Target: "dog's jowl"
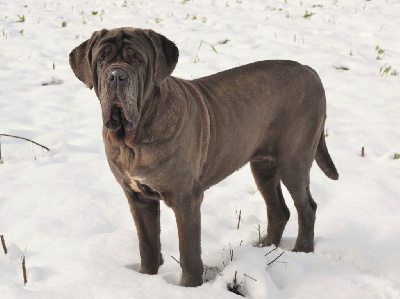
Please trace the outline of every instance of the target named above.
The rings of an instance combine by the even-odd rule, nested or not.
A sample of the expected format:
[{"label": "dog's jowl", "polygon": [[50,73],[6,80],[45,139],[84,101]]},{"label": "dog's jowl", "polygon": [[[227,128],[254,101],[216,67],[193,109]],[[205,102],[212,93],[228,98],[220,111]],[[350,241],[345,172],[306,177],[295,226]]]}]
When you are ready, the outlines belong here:
[{"label": "dog's jowl", "polygon": [[138,231],[142,273],[156,274],[163,261],[161,253],[160,234],[160,200],[175,212],[179,238],[180,264],[182,271],[182,285],[187,286],[198,286],[202,284],[203,267],[200,248],[201,232],[200,208],[205,190],[225,178],[248,162],[258,187],[267,205],[268,228],[264,246],[279,245],[286,224],[290,215],[281,191],[281,182],[288,188],[298,213],[298,235],[293,251],[313,252],[314,226],[317,206],[310,193],[310,169],[314,160],[329,178],[337,180],[338,174],[326,147],[324,133],[326,114],[325,92],[318,76],[313,69],[292,61],[261,61],[190,81],[170,76],[177,63],[179,54],[176,45],[165,37],[150,30],[127,28],[98,31],[70,53],[70,65],[76,76],[90,88],[94,88],[101,105],[103,125],[103,139],[109,166],[125,193]]}]

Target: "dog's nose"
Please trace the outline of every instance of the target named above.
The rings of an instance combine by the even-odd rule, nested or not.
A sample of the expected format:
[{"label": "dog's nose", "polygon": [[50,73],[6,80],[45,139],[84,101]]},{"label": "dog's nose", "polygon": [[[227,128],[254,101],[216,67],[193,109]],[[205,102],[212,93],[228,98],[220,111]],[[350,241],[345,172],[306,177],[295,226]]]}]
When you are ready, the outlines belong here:
[{"label": "dog's nose", "polygon": [[110,85],[115,85],[121,84],[126,82],[127,74],[124,70],[123,70],[118,69],[118,70],[111,70],[108,76],[108,80]]}]

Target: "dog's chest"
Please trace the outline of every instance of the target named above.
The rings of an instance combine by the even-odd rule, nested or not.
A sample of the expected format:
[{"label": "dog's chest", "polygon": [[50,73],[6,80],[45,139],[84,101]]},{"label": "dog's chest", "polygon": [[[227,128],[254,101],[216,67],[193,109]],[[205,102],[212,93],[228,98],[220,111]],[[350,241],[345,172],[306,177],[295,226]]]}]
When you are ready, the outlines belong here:
[{"label": "dog's chest", "polygon": [[157,184],[157,178],[159,178],[162,170],[155,166],[159,162],[156,150],[146,147],[138,147],[134,149],[124,146],[113,156],[114,165],[118,168],[120,174],[120,178],[133,190],[140,193],[155,192]]}]

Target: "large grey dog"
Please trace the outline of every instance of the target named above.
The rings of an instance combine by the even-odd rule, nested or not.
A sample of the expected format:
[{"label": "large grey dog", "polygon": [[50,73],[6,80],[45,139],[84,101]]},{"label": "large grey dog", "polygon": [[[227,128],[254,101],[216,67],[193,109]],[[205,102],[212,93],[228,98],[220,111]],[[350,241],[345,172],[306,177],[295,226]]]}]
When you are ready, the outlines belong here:
[{"label": "large grey dog", "polygon": [[103,122],[103,139],[108,162],[113,173],[125,192],[137,229],[141,260],[141,273],[156,274],[163,262],[160,241],[160,199],[175,212],[179,238],[180,264],[182,271],[182,285],[187,286],[198,286],[202,284],[203,265],[201,258],[201,221],[200,208],[203,198],[204,190],[219,182],[244,165],[249,162],[257,185],[266,202],[268,221],[267,236],[262,246],[279,245],[286,224],[290,215],[282,194],[280,180],[284,183],[293,198],[298,214],[298,236],[293,251],[313,252],[314,226],[317,206],[310,193],[310,169],[314,159],[326,175],[332,179],[338,179],[338,174],[327,150],[324,134],[324,125],[326,117],[326,103],[324,89],[316,72],[311,68],[292,61],[262,61],[239,67],[213,75],[190,81],[170,76],[177,63],[179,54],[176,45],[165,37],[150,30],[127,28],[95,31],[91,38],[74,49],[70,55],[70,65],[76,76],[90,88],[94,88],[101,105]]}]

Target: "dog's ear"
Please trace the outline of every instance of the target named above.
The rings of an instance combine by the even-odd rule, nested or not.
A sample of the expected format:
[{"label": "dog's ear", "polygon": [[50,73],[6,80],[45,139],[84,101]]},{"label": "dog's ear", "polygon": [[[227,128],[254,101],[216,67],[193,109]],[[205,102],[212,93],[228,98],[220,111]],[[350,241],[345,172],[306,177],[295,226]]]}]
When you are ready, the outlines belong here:
[{"label": "dog's ear", "polygon": [[164,36],[157,33],[151,30],[145,30],[151,41],[155,52],[155,64],[154,79],[157,84],[162,83],[173,71],[178,61],[179,51],[175,44]]},{"label": "dog's ear", "polygon": [[93,78],[91,65],[92,53],[92,49],[99,37],[99,32],[94,32],[91,38],[87,40],[80,45],[74,49],[72,51],[69,55],[69,61],[71,68],[78,79],[87,85],[91,90],[93,87]]}]

